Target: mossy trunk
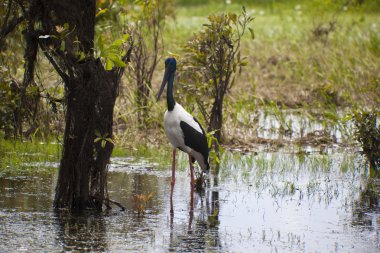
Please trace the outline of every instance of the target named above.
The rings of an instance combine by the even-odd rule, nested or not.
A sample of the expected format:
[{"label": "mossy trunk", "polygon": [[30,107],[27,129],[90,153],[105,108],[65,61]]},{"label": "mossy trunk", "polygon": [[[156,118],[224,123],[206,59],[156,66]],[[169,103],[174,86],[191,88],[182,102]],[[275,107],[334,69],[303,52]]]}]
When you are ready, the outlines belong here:
[{"label": "mossy trunk", "polygon": [[65,208],[78,209],[93,208],[100,209],[104,200],[107,196],[106,186],[107,170],[107,165],[109,161],[113,147],[112,142],[107,142],[103,148],[100,141],[96,142],[97,133],[104,137],[112,137],[113,112],[117,91],[117,85],[113,85],[116,81],[112,73],[105,71],[100,61],[95,60],[83,64],[82,71],[82,75],[71,83],[72,90],[67,92],[67,97],[66,126],[64,135],[63,150],[54,203],[54,208]]}]

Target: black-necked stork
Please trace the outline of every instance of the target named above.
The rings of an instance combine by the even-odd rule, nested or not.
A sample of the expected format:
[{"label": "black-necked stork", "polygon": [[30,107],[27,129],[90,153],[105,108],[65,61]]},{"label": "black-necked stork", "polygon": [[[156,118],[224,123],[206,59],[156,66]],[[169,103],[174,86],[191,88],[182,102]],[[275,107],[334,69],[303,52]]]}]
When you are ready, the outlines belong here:
[{"label": "black-necked stork", "polygon": [[165,71],[162,83],[159,91],[157,95],[157,100],[159,99],[167,83],[167,110],[164,116],[164,126],[166,135],[173,148],[172,174],[170,199],[171,203],[171,212],[173,212],[172,198],[175,181],[175,164],[176,150],[177,148],[188,154],[190,167],[191,179],[191,183],[192,191],[194,188],[194,179],[193,162],[197,161],[203,171],[207,171],[209,168],[209,150],[206,135],[201,125],[196,118],[191,115],[179,104],[175,102],[173,95],[173,88],[176,69],[176,60],[173,58],[168,58],[165,62]]}]

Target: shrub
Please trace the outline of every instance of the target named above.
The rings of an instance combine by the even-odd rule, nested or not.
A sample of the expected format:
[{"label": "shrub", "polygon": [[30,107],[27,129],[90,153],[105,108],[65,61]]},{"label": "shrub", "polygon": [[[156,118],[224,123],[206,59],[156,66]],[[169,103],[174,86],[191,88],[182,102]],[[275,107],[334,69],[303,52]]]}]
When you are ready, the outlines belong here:
[{"label": "shrub", "polygon": [[354,121],[356,128],[356,138],[360,143],[363,149],[363,151],[368,160],[372,169],[380,170],[380,125],[378,121],[380,116],[380,112],[368,112],[362,111],[354,114]]},{"label": "shrub", "polygon": [[228,93],[235,82],[235,75],[240,72],[241,68],[247,64],[241,54],[240,48],[241,40],[247,29],[251,32],[252,38],[254,37],[253,30],[247,26],[254,19],[247,15],[244,6],[242,12],[239,16],[234,13],[211,15],[208,17],[209,23],[204,25],[204,30],[199,32],[189,41],[185,47],[186,54],[184,59],[185,81],[183,86],[187,94],[195,94],[195,100],[208,126],[208,131],[214,131],[216,139],[221,143],[221,136],[223,121],[223,106],[225,95]]}]

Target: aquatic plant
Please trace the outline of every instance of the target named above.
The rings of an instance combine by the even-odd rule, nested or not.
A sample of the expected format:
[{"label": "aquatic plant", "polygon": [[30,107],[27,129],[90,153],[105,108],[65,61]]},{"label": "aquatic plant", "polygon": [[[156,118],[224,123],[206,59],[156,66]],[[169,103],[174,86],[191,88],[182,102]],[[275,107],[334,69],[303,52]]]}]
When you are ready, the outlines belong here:
[{"label": "aquatic plant", "polygon": [[147,194],[135,194],[133,197],[133,201],[135,205],[135,210],[137,211],[138,215],[138,216],[146,214],[145,213],[147,203],[151,200],[155,193],[151,192]]},{"label": "aquatic plant", "polygon": [[371,112],[362,111],[354,113],[353,119],[356,127],[356,138],[361,145],[364,153],[370,164],[371,169],[380,170],[380,125],[378,121],[380,116],[380,112]]}]

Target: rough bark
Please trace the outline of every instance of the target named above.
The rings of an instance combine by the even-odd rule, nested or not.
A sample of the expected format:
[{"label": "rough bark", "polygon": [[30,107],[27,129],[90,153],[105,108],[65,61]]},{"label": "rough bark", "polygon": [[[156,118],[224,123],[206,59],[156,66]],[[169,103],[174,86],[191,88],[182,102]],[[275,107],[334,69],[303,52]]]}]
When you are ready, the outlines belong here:
[{"label": "rough bark", "polygon": [[[223,118],[223,96],[218,96],[214,101],[211,111],[211,113],[208,130],[209,132],[214,131],[215,131],[214,137],[218,140],[219,143],[221,143],[222,134]],[[213,147],[216,149],[217,151],[217,147]]]},{"label": "rough bark", "polygon": [[[23,32],[26,44],[25,58],[25,69],[23,85],[24,89],[20,91],[22,104],[26,101],[26,87],[34,83],[34,71],[38,52],[43,52],[64,82],[65,94],[64,102],[65,108],[65,129],[63,139],[63,150],[61,159],[54,203],[54,208],[62,208],[82,210],[88,208],[101,209],[104,204],[108,209],[111,203],[123,207],[115,202],[108,199],[107,188],[107,168],[114,144],[108,140],[112,137],[113,112],[123,68],[115,68],[111,71],[106,71],[100,59],[94,58],[94,47],[96,0],[40,0],[20,1],[8,0],[8,11],[0,33],[0,46],[6,35],[10,33],[21,21],[25,20],[26,28]],[[21,112],[19,119],[15,116],[18,126],[17,132],[22,133],[22,127]],[[10,19],[14,7],[18,5],[20,15]],[[59,31],[64,25],[71,30],[62,37]],[[125,62],[129,61],[132,48],[132,44],[126,55],[121,59]],[[108,139],[105,144],[96,140],[100,135]],[[78,52],[85,54],[85,59],[78,60]]]},{"label": "rough bark", "polygon": [[[65,88],[65,128],[63,140],[63,150],[61,159],[54,203],[54,207],[81,210],[89,208],[101,209],[103,204],[109,207],[109,201],[107,193],[107,168],[114,144],[108,141],[103,145],[96,141],[97,135],[112,138],[113,111],[118,91],[119,84],[123,69],[117,68],[107,72],[99,59],[93,58],[94,44],[96,0],[32,0],[25,4],[27,12],[26,19],[27,24],[26,37],[27,46],[25,82],[29,83],[33,78],[34,63],[36,59],[36,47],[40,47],[47,58],[63,80]],[[57,27],[61,27],[67,24],[71,32],[63,38],[59,39],[60,35]],[[85,59],[78,61],[77,56],[78,51],[84,53]],[[123,60],[128,61],[130,56],[131,48]],[[66,46],[62,49],[62,42]]]},{"label": "rough bark", "polygon": [[91,61],[83,64],[83,75],[74,81],[75,91],[69,93],[67,97],[66,128],[65,126],[63,151],[56,191],[54,206],[57,208],[69,207],[73,209],[96,208],[98,209],[102,207],[103,202],[107,197],[106,181],[107,175],[107,165],[114,145],[108,141],[104,147],[101,146],[101,142],[95,142],[96,137],[95,132],[100,132],[103,136],[112,134],[113,114],[113,110],[117,94],[118,81],[113,72],[109,72],[105,71],[100,61]]}]

